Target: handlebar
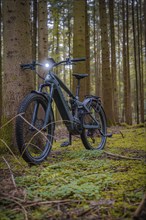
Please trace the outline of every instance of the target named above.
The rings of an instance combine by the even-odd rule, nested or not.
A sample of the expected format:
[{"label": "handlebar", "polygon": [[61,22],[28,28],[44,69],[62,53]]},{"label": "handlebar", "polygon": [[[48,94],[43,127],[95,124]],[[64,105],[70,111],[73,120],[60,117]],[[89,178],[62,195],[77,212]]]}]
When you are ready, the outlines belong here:
[{"label": "handlebar", "polygon": [[[52,68],[64,63],[66,64],[64,65],[71,65],[77,62],[86,61],[86,58],[76,58],[72,59],[70,58],[66,58],[66,60],[61,61],[57,63],[51,58],[48,59],[51,61],[51,66],[50,66],[51,68],[49,69],[53,69]],[[28,69],[33,70],[35,70],[35,67],[38,66],[45,67],[45,65],[41,63],[37,63],[36,61],[31,62],[33,63],[21,64],[20,63],[20,67],[24,70]]]},{"label": "handlebar", "polygon": [[70,60],[72,61],[70,62],[75,62],[86,61],[86,58],[75,58]]},{"label": "handlebar", "polygon": [[24,70],[28,69],[33,70],[35,70],[35,66],[45,66],[43,64],[39,63],[38,63],[35,61],[31,62],[33,63],[24,64],[20,64],[20,67]]}]

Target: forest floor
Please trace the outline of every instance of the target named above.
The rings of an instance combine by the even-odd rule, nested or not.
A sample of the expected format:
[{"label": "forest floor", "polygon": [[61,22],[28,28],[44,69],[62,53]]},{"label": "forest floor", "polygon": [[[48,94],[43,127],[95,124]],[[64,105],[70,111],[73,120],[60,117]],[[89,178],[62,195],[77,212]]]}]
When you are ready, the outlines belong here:
[{"label": "forest floor", "polygon": [[[67,220],[71,219],[98,220],[128,220],[133,219],[134,214],[138,207],[146,191],[146,131],[144,127],[117,127],[112,127],[113,137],[108,139],[105,149],[102,151],[89,151],[85,149],[79,138],[75,138],[72,145],[65,148],[60,148],[61,138],[65,138],[65,134],[62,129],[58,129],[55,141],[50,155],[46,161],[40,165],[31,167],[26,164],[19,155],[11,155],[8,150],[0,155],[0,220],[7,220],[11,219],[20,220]],[[146,219],[144,216],[146,214],[144,210],[139,220]]]}]

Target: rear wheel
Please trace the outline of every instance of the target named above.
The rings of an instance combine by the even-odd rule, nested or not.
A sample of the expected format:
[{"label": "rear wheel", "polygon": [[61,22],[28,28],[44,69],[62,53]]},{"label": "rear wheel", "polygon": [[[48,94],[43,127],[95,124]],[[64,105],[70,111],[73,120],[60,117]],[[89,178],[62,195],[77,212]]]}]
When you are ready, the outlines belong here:
[{"label": "rear wheel", "polygon": [[[40,95],[35,93],[31,93],[23,100],[17,113],[22,115],[18,116],[16,120],[16,139],[19,150],[24,160],[29,163],[34,164],[38,164],[45,160],[49,153],[51,149],[53,140],[54,128],[54,119],[52,110],[51,109],[50,117],[48,123],[48,125],[45,131],[42,129],[43,127],[46,111],[47,105],[47,101],[44,97]],[[38,107],[37,114],[36,116],[34,125],[32,125],[32,120],[34,109],[36,105],[37,102]]]},{"label": "rear wheel", "polygon": [[88,103],[87,106],[89,109],[92,116],[96,118],[97,123],[91,118],[90,114],[84,114],[83,119],[83,125],[86,125],[93,126],[98,124],[98,129],[96,128],[83,128],[83,130],[81,136],[82,141],[86,149],[92,150],[97,149],[97,150],[102,149],[103,149],[106,143],[106,136],[103,135],[106,134],[107,130],[106,123],[106,117],[104,111],[102,107],[98,102],[98,101],[95,100]]}]

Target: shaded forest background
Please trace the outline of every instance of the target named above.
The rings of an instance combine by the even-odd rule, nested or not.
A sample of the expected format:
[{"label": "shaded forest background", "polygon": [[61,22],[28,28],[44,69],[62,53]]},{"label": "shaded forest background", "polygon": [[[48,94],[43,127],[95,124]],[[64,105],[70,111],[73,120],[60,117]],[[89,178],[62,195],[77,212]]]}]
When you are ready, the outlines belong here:
[{"label": "shaded forest background", "polygon": [[[145,219],[145,203],[139,204],[145,193],[146,180],[145,176],[145,134],[144,123],[146,119],[146,0],[24,0],[0,0],[0,47],[1,51],[0,58],[0,147],[1,151],[0,170],[0,202],[1,208],[0,219],[78,219],[133,219]],[[32,90],[36,89],[41,81],[32,71],[23,72],[20,67],[21,63],[30,63],[33,59],[43,63],[47,61],[47,57],[53,57],[57,62],[68,57],[86,57],[86,62],[71,67],[61,66],[55,70],[57,74],[71,90],[75,91],[76,82],[72,79],[72,72],[85,73],[90,74],[87,80],[83,79],[80,94],[82,100],[87,93],[100,96],[110,125],[123,125],[111,127],[113,138],[107,140],[106,151],[90,151],[84,150],[79,138],[75,139],[72,147],[60,149],[61,137],[66,138],[66,134],[62,127],[58,127],[54,145],[49,158],[39,166],[28,166],[19,154],[14,154],[10,147],[15,147],[14,132],[14,122],[17,115],[17,109],[24,96]],[[54,105],[56,121],[61,119]],[[45,74],[45,69],[37,69],[41,74]],[[2,148],[9,152],[3,154]]]},{"label": "shaded forest background", "polygon": [[[57,61],[65,59],[67,57],[86,57],[86,62],[78,64],[69,69],[63,66],[55,71],[57,75],[66,83],[71,90],[75,91],[75,83],[72,78],[72,72],[84,73],[88,73],[89,77],[82,82],[80,95],[82,100],[85,94],[93,94],[101,97],[110,124],[121,123],[125,123],[130,124],[135,123],[139,124],[144,122],[144,109],[146,109],[146,90],[145,86],[146,82],[146,0],[140,0],[64,0],[60,1],[56,0],[34,0],[30,1],[18,0],[0,0],[0,29],[1,33],[0,46],[1,50],[0,63],[0,124],[16,116],[18,106],[23,97],[31,90],[35,89],[40,81],[33,73],[27,72],[24,73],[20,68],[20,64],[30,62],[34,59],[44,63],[47,57],[52,57]],[[55,119],[59,118],[57,111]]]}]

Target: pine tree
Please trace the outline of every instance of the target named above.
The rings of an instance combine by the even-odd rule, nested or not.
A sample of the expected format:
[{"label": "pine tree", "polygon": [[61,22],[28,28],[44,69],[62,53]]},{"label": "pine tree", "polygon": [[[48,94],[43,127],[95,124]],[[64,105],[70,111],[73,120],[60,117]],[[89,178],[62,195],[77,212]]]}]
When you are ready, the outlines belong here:
[{"label": "pine tree", "polygon": [[[87,5],[86,0],[82,0],[78,1],[79,0],[74,0],[73,3],[74,24],[73,33],[74,33],[73,42],[73,54],[74,58],[88,57],[86,62],[81,62],[74,66],[74,73],[89,73],[89,69],[87,67],[89,64],[89,60],[88,62],[89,56],[89,51],[88,46],[89,48],[88,35],[87,37],[88,33],[87,12]],[[82,101],[83,99],[85,94],[89,93],[89,84],[86,82],[90,80],[88,75],[88,78],[85,78],[81,80],[80,93],[80,97]],[[73,90],[75,93],[76,83],[76,79],[73,79]]]},{"label": "pine tree", "polygon": [[2,37],[1,28],[2,20],[1,5],[1,0],[0,1],[0,52],[1,50],[0,55],[0,127],[1,127],[2,113],[2,38],[1,35]]},{"label": "pine tree", "polygon": [[30,62],[32,59],[31,36],[30,19],[30,8],[29,1],[19,0],[6,0],[8,1],[3,0],[3,15],[4,13],[3,22],[4,26],[3,35],[3,42],[4,50],[3,61],[4,75],[3,86],[4,90],[3,97],[3,114],[6,121],[10,119],[16,115],[19,104],[27,93],[33,89],[33,75],[29,71],[24,73],[20,68],[20,64]]},{"label": "pine tree", "polygon": [[[47,23],[48,17],[47,4],[47,0],[39,0],[38,5],[38,58],[39,62],[45,62],[48,57],[48,30]],[[41,68],[39,68],[39,72],[43,77],[44,70]],[[39,77],[39,82],[40,84],[42,80]]]},{"label": "pine tree", "polygon": [[111,40],[111,70],[113,85],[113,95],[114,109],[115,121],[118,122],[119,120],[118,109],[118,105],[117,88],[117,76],[116,59],[116,53],[115,36],[114,19],[114,0],[109,0],[109,6],[110,22],[110,26],[111,34],[110,32]]},{"label": "pine tree", "polygon": [[113,101],[113,91],[112,78],[110,70],[110,65],[109,50],[109,46],[107,24],[107,17],[106,8],[106,4],[105,0],[99,0],[100,23],[101,33],[101,39],[102,57],[102,95],[104,108],[107,115],[107,119],[109,124],[115,123],[114,122],[114,118]]},{"label": "pine tree", "polygon": [[[123,70],[124,88],[124,106],[125,120],[127,124],[132,124],[132,119],[131,102],[131,93],[130,80],[129,63],[129,34],[128,34],[129,29],[129,25],[128,8],[128,1],[127,3],[127,7],[125,7],[124,0],[122,1],[123,17]],[[127,19],[125,24],[125,19],[126,15],[127,14]],[[127,10],[127,13],[126,12]]]}]

